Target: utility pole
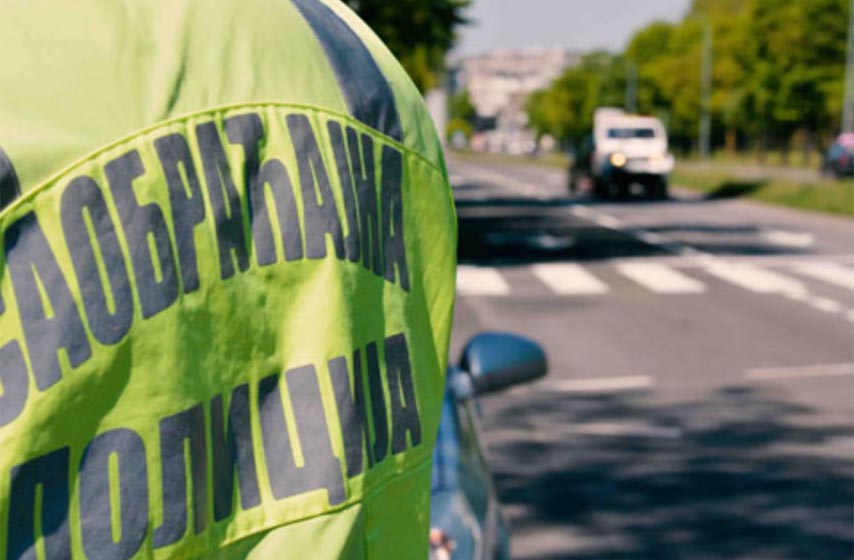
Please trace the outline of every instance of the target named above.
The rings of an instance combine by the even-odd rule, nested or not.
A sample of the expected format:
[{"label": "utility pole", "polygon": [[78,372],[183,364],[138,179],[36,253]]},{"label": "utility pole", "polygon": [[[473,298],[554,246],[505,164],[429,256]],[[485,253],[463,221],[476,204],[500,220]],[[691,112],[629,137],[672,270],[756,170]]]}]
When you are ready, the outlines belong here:
[{"label": "utility pole", "polygon": [[710,103],[712,84],[713,54],[713,40],[711,23],[707,23],[704,38],[702,67],[701,74],[701,111],[699,145],[700,157],[703,159],[708,159],[710,155],[710,146],[711,126]]},{"label": "utility pole", "polygon": [[637,112],[637,102],[638,74],[637,65],[632,61],[627,61],[626,74],[626,111],[633,114]]},{"label": "utility pole", "polygon": [[845,93],[843,103],[843,111],[842,132],[854,133],[854,0],[851,0],[849,11],[848,43],[847,50],[846,70]]}]

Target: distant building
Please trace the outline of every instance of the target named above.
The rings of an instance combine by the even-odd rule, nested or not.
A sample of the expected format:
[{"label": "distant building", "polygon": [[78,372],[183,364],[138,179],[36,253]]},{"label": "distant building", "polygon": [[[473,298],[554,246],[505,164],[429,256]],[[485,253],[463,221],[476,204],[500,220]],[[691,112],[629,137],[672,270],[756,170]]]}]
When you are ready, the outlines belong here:
[{"label": "distant building", "polygon": [[527,127],[525,104],[529,95],[535,91],[546,87],[568,67],[579,62],[580,55],[561,49],[548,49],[539,48],[516,51],[494,51],[486,54],[459,58],[450,62],[452,91],[468,90],[471,101],[479,116],[480,126],[474,142],[475,148],[496,152],[523,153],[533,151],[535,144],[535,136]]}]

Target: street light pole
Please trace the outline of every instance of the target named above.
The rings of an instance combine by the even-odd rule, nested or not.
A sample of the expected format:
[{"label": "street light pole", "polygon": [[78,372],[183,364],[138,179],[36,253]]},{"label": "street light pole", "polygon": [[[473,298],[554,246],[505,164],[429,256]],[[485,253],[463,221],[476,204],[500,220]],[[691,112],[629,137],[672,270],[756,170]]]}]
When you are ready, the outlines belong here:
[{"label": "street light pole", "polygon": [[699,145],[700,157],[703,159],[708,159],[710,155],[710,146],[711,126],[710,103],[712,84],[713,54],[713,41],[711,23],[707,23],[704,39],[702,68],[701,81],[701,112]]},{"label": "street light pole", "polygon": [[842,132],[854,132],[854,0],[851,0],[849,11],[849,19],[848,38],[846,68],[845,91],[843,103],[843,111]]}]

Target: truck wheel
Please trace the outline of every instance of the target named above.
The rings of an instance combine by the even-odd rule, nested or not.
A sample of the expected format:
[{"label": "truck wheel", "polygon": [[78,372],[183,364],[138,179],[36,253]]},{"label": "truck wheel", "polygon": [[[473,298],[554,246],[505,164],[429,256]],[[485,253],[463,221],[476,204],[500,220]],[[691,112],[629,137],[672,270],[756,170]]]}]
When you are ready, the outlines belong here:
[{"label": "truck wheel", "polygon": [[631,194],[631,183],[627,181],[618,181],[615,186],[616,197],[622,200],[628,199]]},{"label": "truck wheel", "polygon": [[652,200],[665,200],[669,198],[669,188],[667,179],[662,178],[651,182],[646,187],[646,193],[648,198]]},{"label": "truck wheel", "polygon": [[596,198],[606,199],[610,197],[609,185],[600,179],[596,178],[593,184],[593,193]]}]

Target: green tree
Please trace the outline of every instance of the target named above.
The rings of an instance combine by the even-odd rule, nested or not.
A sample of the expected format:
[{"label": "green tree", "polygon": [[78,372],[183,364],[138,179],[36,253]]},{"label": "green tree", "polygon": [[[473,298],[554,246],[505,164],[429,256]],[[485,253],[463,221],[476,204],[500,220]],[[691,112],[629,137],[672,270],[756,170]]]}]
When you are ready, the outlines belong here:
[{"label": "green tree", "polygon": [[624,70],[621,60],[606,52],[596,52],[583,57],[579,65],[568,69],[552,83],[549,88],[536,92],[529,97],[526,108],[530,125],[540,137],[548,133],[564,145],[577,145],[592,129],[592,117],[596,108],[603,105],[621,105],[623,97]]},{"label": "green tree", "polygon": [[536,130],[572,140],[591,120],[578,111],[592,112],[598,106],[623,106],[627,67],[636,70],[638,111],[663,118],[673,144],[686,150],[696,145],[701,114],[701,72],[706,34],[710,31],[713,38],[712,92],[710,102],[713,145],[733,149],[750,144],[759,146],[762,155],[769,146],[781,147],[785,154],[792,143],[800,143],[807,161],[818,140],[834,133],[841,117],[849,0],[695,0],[684,20],[675,24],[656,22],[636,33],[622,54],[595,53],[585,57],[578,67],[570,69],[545,90],[532,97],[528,107],[530,120]]},{"label": "green tree", "polygon": [[425,91],[439,85],[446,54],[455,44],[457,27],[466,22],[464,12],[471,0],[345,0],[383,40],[400,61],[421,91]]},{"label": "green tree", "polygon": [[624,55],[627,63],[634,64],[637,72],[637,100],[638,112],[646,114],[655,114],[666,117],[670,101],[661,88],[660,80],[662,69],[662,62],[667,59],[675,29],[672,24],[661,22],[655,22],[637,33],[630,42]]},{"label": "green tree", "polygon": [[797,132],[803,139],[804,159],[808,161],[816,136],[834,129],[841,113],[841,91],[844,72],[845,48],[847,33],[847,0],[800,0],[783,4],[769,0],[754,0],[750,16],[749,31],[752,40],[748,45],[750,71],[745,81],[745,114],[754,118],[760,139],[760,154],[773,139],[787,153],[793,135]]},{"label": "green tree", "polygon": [[474,129],[474,125],[477,118],[477,113],[475,108],[471,102],[468,90],[463,90],[451,97],[448,104],[449,119],[447,131],[447,136],[450,138],[458,132],[463,134],[467,139],[471,138]]}]

